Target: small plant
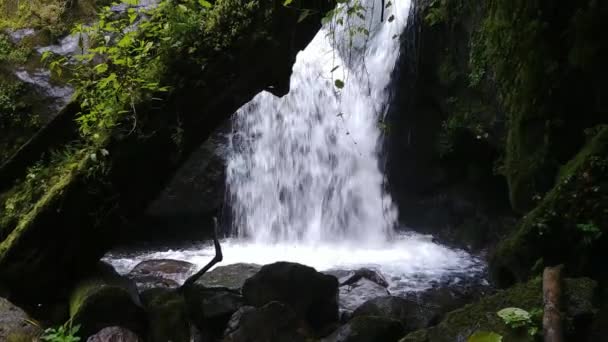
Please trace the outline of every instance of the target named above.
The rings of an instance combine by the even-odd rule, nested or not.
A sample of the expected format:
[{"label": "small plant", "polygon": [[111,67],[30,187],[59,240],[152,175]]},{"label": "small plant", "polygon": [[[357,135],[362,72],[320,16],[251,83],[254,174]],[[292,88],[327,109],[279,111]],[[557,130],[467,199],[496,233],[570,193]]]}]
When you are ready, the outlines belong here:
[{"label": "small plant", "polygon": [[76,335],[80,329],[80,325],[72,326],[71,321],[57,328],[50,328],[46,329],[41,337],[41,341],[54,342],[78,342],[82,339]]},{"label": "small plant", "polygon": [[498,316],[503,319],[504,323],[512,329],[516,329],[525,328],[530,336],[535,336],[538,332],[538,328],[533,320],[533,314],[527,311],[520,308],[513,307],[509,307],[501,310],[497,312]]},{"label": "small plant", "polygon": [[587,245],[591,244],[594,241],[600,238],[602,234],[602,232],[597,225],[596,225],[592,222],[588,222],[590,223],[581,224],[577,224],[576,226],[579,231],[583,234],[583,243]]}]

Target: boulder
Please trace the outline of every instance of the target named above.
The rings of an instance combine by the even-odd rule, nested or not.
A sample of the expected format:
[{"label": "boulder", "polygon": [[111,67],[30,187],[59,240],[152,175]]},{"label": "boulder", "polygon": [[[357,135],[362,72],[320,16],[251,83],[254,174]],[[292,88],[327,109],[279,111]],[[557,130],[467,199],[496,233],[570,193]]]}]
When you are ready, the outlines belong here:
[{"label": "boulder", "polygon": [[208,288],[213,287],[219,287],[226,288],[240,292],[247,279],[253,276],[261,269],[261,265],[242,263],[237,263],[229,265],[217,267],[203,275],[195,284]]},{"label": "boulder", "polygon": [[361,279],[367,279],[381,286],[386,288],[389,286],[388,282],[380,272],[367,268],[362,268],[357,270],[349,272],[349,274],[343,277],[340,277],[339,280],[340,286],[347,285],[351,285],[357,282]]},{"label": "boulder", "polygon": [[243,296],[237,291],[226,288],[206,288],[196,284],[188,289],[184,292],[189,313],[193,322],[198,328],[214,337],[221,337],[225,330],[228,322],[231,318],[244,304]]},{"label": "boulder", "polygon": [[147,260],[142,262],[135,266],[127,276],[136,282],[137,288],[141,291],[152,288],[162,287],[165,288],[175,288],[188,277],[195,267],[195,265],[191,263],[183,261],[167,259],[160,259],[156,260]]},{"label": "boulder", "polygon": [[97,333],[91,336],[87,340],[87,342],[140,342],[142,341],[136,334],[129,330],[125,328],[119,327],[108,327],[101,330]]},{"label": "boulder", "polygon": [[374,298],[390,295],[389,291],[384,287],[366,278],[362,278],[350,285],[339,286],[339,306],[341,310],[348,313],[353,311],[365,302]]},{"label": "boulder", "polygon": [[295,263],[283,262],[279,262],[263,266],[257,274],[246,280],[242,291],[247,304],[257,307],[261,307],[272,301],[279,301],[292,307],[299,318],[304,320],[315,330],[321,329],[338,320],[338,282],[335,277],[318,272],[313,268]]},{"label": "boulder", "polygon": [[227,324],[226,328],[224,332],[224,336],[227,336],[231,334],[236,331],[239,327],[240,321],[244,313],[257,309],[255,307],[251,306],[243,306],[237,310],[231,317]]},{"label": "boulder", "polygon": [[321,340],[321,342],[396,342],[402,337],[405,332],[403,326],[399,321],[389,318],[374,316],[359,316],[354,318],[344,325],[340,327],[329,336]]},{"label": "boulder", "polygon": [[0,341],[14,342],[23,341],[34,341],[42,333],[41,329],[27,314],[27,313],[4,298],[0,298]]},{"label": "boulder", "polygon": [[143,331],[145,326],[145,316],[136,285],[129,279],[119,275],[108,265],[102,264],[95,273],[83,279],[72,289],[69,299],[69,314],[74,323],[81,325],[80,334],[85,338],[97,332],[106,327],[115,326],[122,326],[138,333]]},{"label": "boulder", "polygon": [[224,340],[226,342],[282,342],[286,341],[295,342],[306,341],[306,337],[302,332],[300,321],[296,312],[286,305],[275,301],[272,301],[259,308],[247,307],[242,310],[237,312],[231,320],[231,327],[237,328],[228,333]]},{"label": "boulder", "polygon": [[367,316],[375,316],[393,319],[401,322],[406,332],[409,332],[425,328],[436,322],[439,315],[437,311],[420,303],[415,301],[393,296],[385,296],[372,299],[359,306],[353,313],[352,317]]},{"label": "boulder", "polygon": [[149,324],[149,327],[147,335],[150,342],[165,342],[169,341],[176,342],[190,342],[192,337],[195,336],[193,324],[189,321],[188,309],[183,296],[176,291],[169,289],[158,288],[145,291],[141,294],[145,307]]},{"label": "boulder", "polygon": [[[536,278],[526,283],[519,284],[509,289],[500,291],[492,296],[485,297],[477,302],[451,312],[436,326],[408,334],[401,342],[450,342],[464,340],[476,333],[487,332],[492,332],[503,336],[503,341],[524,342],[531,342],[536,341],[535,337],[529,335],[526,328],[514,329],[508,326],[497,314],[499,310],[509,307],[518,307],[531,313],[543,306],[542,282],[540,278]],[[580,341],[585,339],[578,334],[587,330],[595,311],[597,283],[589,278],[579,278],[577,279],[564,279],[563,290],[564,316],[567,322],[580,322],[582,318],[587,318],[586,325],[580,325],[565,324],[565,341]],[[540,323],[533,319],[533,324],[540,329]]]}]

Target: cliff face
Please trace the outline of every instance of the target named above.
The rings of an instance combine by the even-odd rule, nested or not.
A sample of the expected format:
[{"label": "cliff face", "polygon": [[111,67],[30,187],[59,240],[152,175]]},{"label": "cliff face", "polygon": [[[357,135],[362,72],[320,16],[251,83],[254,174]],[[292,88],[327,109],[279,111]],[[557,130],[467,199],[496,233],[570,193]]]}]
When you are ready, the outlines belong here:
[{"label": "cliff face", "polygon": [[[500,279],[507,283],[533,274],[533,266],[560,262],[587,263],[585,267],[569,269],[574,273],[599,271],[589,264],[596,247],[588,248],[575,258],[585,240],[593,246],[603,246],[607,219],[605,209],[608,192],[602,170],[606,159],[601,147],[603,125],[608,124],[607,104],[603,97],[608,69],[603,61],[608,55],[608,44],[601,37],[607,26],[608,6],[602,2],[585,0],[560,3],[553,1],[517,1],[495,0],[475,4],[461,0],[420,0],[416,2],[410,30],[404,38],[405,54],[397,103],[391,114],[388,169],[390,180],[402,209],[402,222],[414,228],[421,227],[461,246],[480,247],[500,241],[506,235],[509,242],[500,243],[493,263],[500,264]],[[564,177],[578,177],[580,171],[587,175],[587,183],[579,182],[569,195],[580,201],[564,209],[554,200]],[[588,164],[588,173],[577,167]],[[539,217],[538,211],[553,213]]]},{"label": "cliff face", "polygon": [[[280,2],[248,2],[246,7],[238,0],[216,1],[201,25],[193,25],[204,32],[200,37],[190,37],[204,47],[199,50],[182,47],[173,49],[166,65],[162,65],[162,82],[173,87],[170,95],[161,102],[155,98],[137,105],[137,116],[144,119],[137,122],[137,135],[118,124],[101,138],[93,134],[92,139],[99,139],[102,145],[90,148],[91,142],[83,138],[79,143],[59,146],[66,153],[39,160],[29,158],[28,174],[9,181],[15,184],[2,194],[3,209],[0,218],[0,282],[17,301],[54,300],[47,294],[55,293],[71,283],[94,265],[115,240],[129,220],[138,216],[159,193],[175,171],[221,122],[260,91],[270,89],[279,94],[287,93],[292,64],[298,51],[304,48],[320,28],[320,19],[332,4],[327,1],[297,1],[289,9]],[[65,124],[75,129],[70,119]],[[301,11],[309,11],[306,17],[301,16]]]}]

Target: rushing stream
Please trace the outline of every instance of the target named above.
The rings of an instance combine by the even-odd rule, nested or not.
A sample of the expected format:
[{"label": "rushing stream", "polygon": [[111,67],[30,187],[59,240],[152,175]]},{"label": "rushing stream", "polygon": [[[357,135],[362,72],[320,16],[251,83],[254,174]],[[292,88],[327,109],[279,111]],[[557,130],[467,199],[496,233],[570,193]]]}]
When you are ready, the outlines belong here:
[{"label": "rushing stream", "polygon": [[[291,78],[289,95],[279,98],[263,91],[234,115],[230,149],[227,158],[227,200],[232,212],[232,238],[223,241],[225,264],[240,262],[265,264],[280,260],[299,262],[322,270],[372,267],[382,272],[390,280],[392,293],[423,290],[435,283],[455,281],[468,277],[477,277],[483,270],[482,262],[464,252],[433,243],[430,237],[412,233],[396,233],[397,211],[385,189],[384,178],[379,162],[382,132],[380,127],[390,99],[389,84],[399,53],[399,37],[406,25],[410,4],[409,0],[398,0],[384,12],[384,22],[380,21],[380,1],[368,3],[367,12],[368,22],[350,22],[354,26],[362,26],[369,30],[369,36],[358,34],[350,42],[348,31],[341,26],[323,28],[306,49],[298,55]],[[213,255],[212,245],[201,245],[185,249],[125,255],[110,255],[109,260],[122,272],[127,272],[138,262],[146,259],[167,258],[186,260],[201,265],[206,264]]]}]

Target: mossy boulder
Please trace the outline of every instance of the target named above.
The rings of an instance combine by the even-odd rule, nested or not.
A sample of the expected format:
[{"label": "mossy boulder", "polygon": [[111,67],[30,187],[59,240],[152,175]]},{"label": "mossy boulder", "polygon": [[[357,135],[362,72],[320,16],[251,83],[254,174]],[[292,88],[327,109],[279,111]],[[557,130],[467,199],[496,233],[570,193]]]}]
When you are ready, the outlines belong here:
[{"label": "mossy boulder", "polygon": [[217,267],[203,275],[196,283],[199,286],[210,288],[216,287],[229,289],[240,292],[246,280],[250,278],[260,271],[261,266],[256,264],[238,263],[229,265]]},{"label": "mossy boulder", "polygon": [[29,317],[27,313],[4,298],[0,298],[0,341],[11,342],[30,342],[38,339],[42,332],[42,330],[38,324]]},{"label": "mossy boulder", "polygon": [[147,334],[147,341],[154,342],[164,342],[168,341],[179,342],[190,342],[194,332],[194,327],[189,318],[187,305],[183,295],[174,290],[158,288],[148,290],[142,293],[142,297],[147,315],[149,326]]},{"label": "mossy boulder", "polygon": [[[502,335],[504,342],[533,342],[537,339],[530,335],[526,328],[514,329],[508,326],[497,314],[499,310],[509,307],[517,307],[532,313],[542,309],[543,304],[542,283],[540,278],[536,278],[526,283],[519,284],[490,296],[481,299],[480,301],[451,312],[436,326],[408,334],[399,342],[448,342],[465,340],[476,332],[492,332]],[[597,299],[597,282],[587,278],[580,278],[576,279],[565,279],[563,283],[563,310],[565,314],[566,321],[570,322],[585,318],[586,324],[590,324],[590,318],[595,312],[595,306]],[[572,330],[573,325],[566,322],[567,332],[566,336],[575,340],[579,340],[576,334],[584,330]],[[540,329],[540,320],[532,318],[533,325]]]},{"label": "mossy boulder", "polygon": [[608,127],[600,126],[593,130],[588,143],[571,161],[561,168],[556,186],[545,196],[536,208],[525,217],[517,228],[508,238],[501,242],[491,259],[491,269],[496,279],[502,284],[508,284],[516,280],[524,280],[541,270],[543,265],[548,265],[564,263],[571,274],[593,275],[603,274],[606,270],[601,263],[608,257],[607,232],[608,213],[605,209],[608,205]]},{"label": "mossy boulder", "polygon": [[119,275],[107,265],[103,265],[97,273],[85,278],[78,283],[71,292],[69,300],[69,314],[73,323],[81,326],[80,334],[85,338],[107,327],[114,326],[121,326],[139,333],[145,331],[145,313],[135,285],[132,281]]}]

